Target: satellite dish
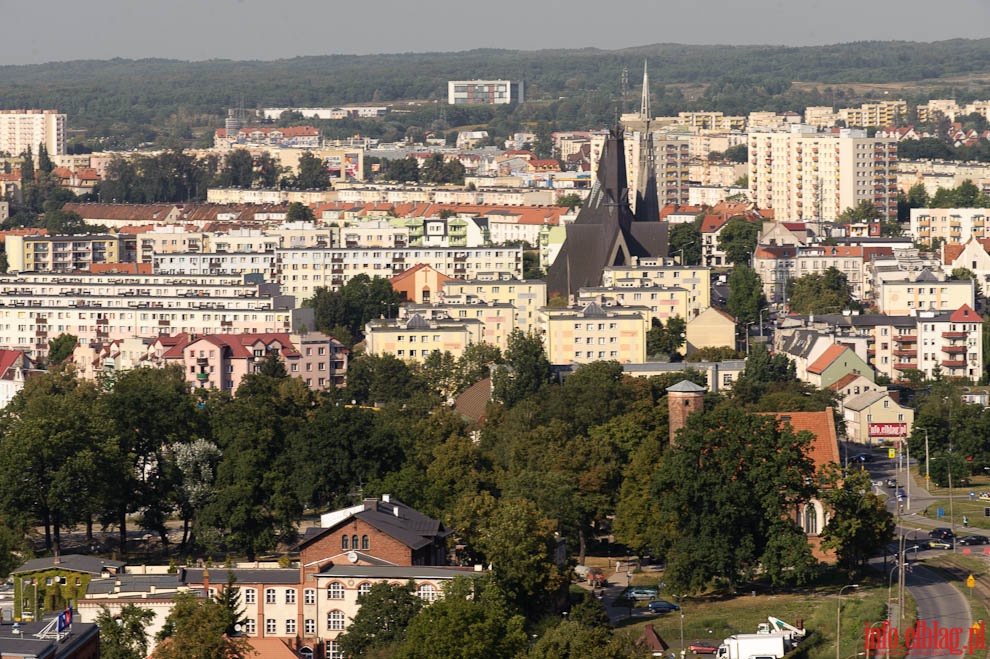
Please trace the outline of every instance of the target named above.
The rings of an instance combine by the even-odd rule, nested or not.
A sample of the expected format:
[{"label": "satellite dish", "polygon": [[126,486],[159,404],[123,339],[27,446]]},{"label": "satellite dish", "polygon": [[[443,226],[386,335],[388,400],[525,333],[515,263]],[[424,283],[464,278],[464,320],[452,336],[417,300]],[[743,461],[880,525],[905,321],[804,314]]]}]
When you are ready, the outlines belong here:
[{"label": "satellite dish", "polygon": [[243,630],[243,625],[242,625],[238,623],[234,625],[234,631],[237,633],[241,633]]},{"label": "satellite dish", "polygon": [[352,563],[356,563],[358,559],[358,557],[357,553],[353,551],[349,551],[346,556],[348,560]]}]

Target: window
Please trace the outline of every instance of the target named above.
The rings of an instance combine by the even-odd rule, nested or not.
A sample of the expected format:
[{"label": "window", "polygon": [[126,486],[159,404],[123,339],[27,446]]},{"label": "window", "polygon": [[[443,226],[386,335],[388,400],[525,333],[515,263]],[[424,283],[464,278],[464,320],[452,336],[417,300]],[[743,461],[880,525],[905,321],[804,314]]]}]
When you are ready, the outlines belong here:
[{"label": "window", "polygon": [[265,630],[266,634],[273,634],[277,633],[277,621],[274,619],[266,619]]},{"label": "window", "polygon": [[367,582],[359,584],[357,591],[359,597],[363,596],[369,592],[371,588],[371,584]]},{"label": "window", "polygon": [[327,626],[329,630],[344,630],[345,617],[343,611],[335,610],[328,613],[327,620]]},{"label": "window", "polygon": [[344,588],[342,582],[331,582],[327,588],[327,598],[333,600],[344,599]]},{"label": "window", "polygon": [[327,659],[344,659],[344,655],[340,647],[339,642],[335,641],[327,641]]},{"label": "window", "polygon": [[349,549],[349,536],[345,535],[343,535],[341,539],[341,547],[344,551]]},{"label": "window", "polygon": [[432,584],[426,583],[419,586],[417,590],[417,595],[423,600],[427,602],[432,602],[436,600],[437,596],[436,588]]},{"label": "window", "polygon": [[253,619],[245,619],[245,632],[248,634],[256,634],[256,621]]},{"label": "window", "polygon": [[808,534],[813,535],[817,534],[818,530],[817,512],[813,503],[806,504],[805,513],[805,532]]},{"label": "window", "polygon": [[286,589],[285,594],[285,604],[292,604],[296,603],[296,596],[297,594],[295,589]]},{"label": "window", "polygon": [[304,619],[304,632],[307,636],[311,636],[316,634],[316,623],[315,619]]},{"label": "window", "polygon": [[285,624],[285,633],[288,635],[294,635],[296,632],[296,619],[286,619]]},{"label": "window", "polygon": [[[359,540],[358,539],[358,535],[352,535],[351,542],[352,549],[357,549]],[[424,355],[426,354],[424,351]]]},{"label": "window", "polygon": [[244,598],[245,604],[256,604],[256,590],[250,588],[244,590]]},{"label": "window", "polygon": [[265,593],[265,599],[266,603],[271,604],[276,603],[276,589],[267,589]]},{"label": "window", "polygon": [[361,550],[370,550],[370,540],[368,535],[363,535],[361,539]]}]

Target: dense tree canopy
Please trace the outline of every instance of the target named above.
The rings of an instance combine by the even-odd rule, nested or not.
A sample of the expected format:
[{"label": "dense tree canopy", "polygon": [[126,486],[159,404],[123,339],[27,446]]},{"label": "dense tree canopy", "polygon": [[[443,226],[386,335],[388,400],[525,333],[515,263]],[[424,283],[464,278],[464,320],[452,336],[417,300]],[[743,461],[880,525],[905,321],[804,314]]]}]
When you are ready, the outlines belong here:
[{"label": "dense tree canopy", "polygon": [[758,240],[761,228],[759,223],[751,222],[741,218],[733,218],[726,223],[718,234],[718,247],[726,253],[726,257],[729,262],[736,265],[749,265]]},{"label": "dense tree canopy", "polygon": [[810,273],[787,281],[787,297],[791,312],[802,315],[839,313],[851,303],[852,289],[845,274],[834,267],[830,267],[822,273]]}]

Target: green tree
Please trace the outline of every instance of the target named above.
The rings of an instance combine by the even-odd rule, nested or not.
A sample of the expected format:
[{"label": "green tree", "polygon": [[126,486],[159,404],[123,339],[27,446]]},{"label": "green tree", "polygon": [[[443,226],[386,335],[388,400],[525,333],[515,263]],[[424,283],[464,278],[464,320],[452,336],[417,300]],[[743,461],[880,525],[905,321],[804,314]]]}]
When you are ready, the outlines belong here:
[{"label": "green tree", "polygon": [[424,609],[412,619],[406,631],[406,638],[394,655],[400,659],[512,659],[525,649],[527,640],[524,617],[515,613],[498,585],[484,582],[473,585],[471,578],[462,576],[445,585],[443,597]]},{"label": "green tree", "polygon": [[54,164],[44,143],[40,143],[38,150],[38,171],[44,174],[50,174],[54,168]]},{"label": "green tree", "polygon": [[413,381],[413,375],[408,365],[390,353],[379,355],[363,354],[348,365],[347,394],[348,398],[362,404],[386,403],[408,399],[414,393],[410,391]]},{"label": "green tree", "polygon": [[307,150],[299,158],[296,169],[295,187],[306,190],[325,190],[330,188],[330,172],[323,160]]},{"label": "green tree", "polygon": [[743,143],[728,147],[723,154],[725,159],[737,163],[746,163],[748,160],[748,148],[747,144]]},{"label": "green tree", "polygon": [[148,656],[149,637],[147,628],[155,620],[155,612],[129,603],[123,606],[117,615],[104,606],[100,606],[100,612],[95,621],[99,628],[100,644],[100,656],[107,659],[143,659]]},{"label": "green tree", "polygon": [[828,521],[821,533],[822,548],[834,550],[840,563],[849,569],[863,566],[868,559],[885,546],[893,536],[895,528],[894,518],[887,509],[885,499],[873,493],[868,472],[854,469],[845,475],[836,466],[821,475],[820,497],[826,509]]},{"label": "green tree", "polygon": [[803,530],[789,518],[787,513],[813,496],[813,463],[808,456],[812,436],[806,432],[796,434],[772,415],[748,414],[736,408],[723,406],[706,413],[693,414],[664,455],[656,475],[654,494],[659,500],[662,549],[667,560],[666,582],[675,588],[698,592],[710,586],[716,579],[732,587],[762,572],[775,583],[807,580],[815,563]]},{"label": "green tree", "polygon": [[559,196],[556,202],[555,206],[566,207],[572,211],[576,208],[580,208],[583,204],[583,199],[581,195],[577,193],[570,193]]},{"label": "green tree", "polygon": [[240,590],[236,585],[237,580],[233,571],[228,571],[227,576],[227,580],[216,596],[216,600],[226,611],[228,619],[228,624],[225,630],[225,633],[232,636],[239,632],[239,628],[245,623],[244,608],[241,601]]},{"label": "green tree", "polygon": [[546,631],[525,655],[525,659],[581,659],[592,657],[599,659],[631,659],[642,656],[626,639],[617,637],[607,625],[591,627],[579,624],[572,620],[565,620]]},{"label": "green tree", "polygon": [[727,346],[706,346],[696,350],[684,359],[688,362],[716,362],[728,360],[736,360],[745,358],[745,353],[739,351],[734,348]]},{"label": "green tree", "polygon": [[882,215],[873,203],[867,200],[862,200],[853,208],[847,208],[838,215],[837,220],[840,222],[849,223],[868,222],[882,219]]},{"label": "green tree", "polygon": [[818,314],[839,313],[850,304],[852,289],[845,274],[834,267],[830,267],[822,273],[810,273],[801,277],[790,279],[787,283],[787,294],[790,310],[794,313],[803,315]]},{"label": "green tree", "polygon": [[647,352],[651,359],[663,354],[673,361],[677,361],[680,356],[679,351],[686,341],[686,322],[679,316],[675,316],[668,319],[666,328],[658,318],[652,319],[652,326],[647,335]]},{"label": "green tree", "polygon": [[719,232],[718,239],[719,249],[725,252],[727,260],[734,265],[749,265],[760,233],[760,224],[740,218],[733,218],[728,221]]},{"label": "green tree", "polygon": [[257,158],[254,179],[254,183],[265,189],[272,189],[276,187],[280,178],[284,172],[284,168],[280,166],[273,156],[269,152],[265,151]]},{"label": "green tree", "polygon": [[535,154],[538,159],[548,159],[553,157],[554,149],[554,142],[552,132],[552,127],[546,121],[542,121],[537,124],[535,132],[535,139],[533,145],[533,149]]},{"label": "green tree", "polygon": [[239,148],[231,151],[225,156],[223,168],[220,173],[219,182],[222,187],[229,187],[246,189],[251,187],[254,180],[254,159],[248,150]]},{"label": "green tree", "polygon": [[728,279],[729,297],[727,306],[729,311],[745,329],[749,323],[759,322],[760,311],[767,307],[767,302],[764,294],[762,281],[757,273],[747,265],[739,264],[733,268],[732,272]]},{"label": "green tree", "polygon": [[315,219],[312,209],[305,205],[299,202],[292,202],[286,214],[286,222],[311,222]]},{"label": "green tree", "polygon": [[509,334],[505,356],[506,366],[496,370],[493,375],[493,397],[511,407],[539,389],[551,380],[552,370],[544,349],[542,338],[534,332],[524,333],[520,329],[515,329]]},{"label": "green tree", "polygon": [[78,338],[72,334],[62,333],[57,337],[49,341],[48,362],[51,364],[58,364],[71,357],[78,343]]},{"label": "green tree", "polygon": [[106,479],[111,477],[100,471],[105,464],[113,464],[112,427],[104,412],[96,384],[79,380],[70,366],[58,365],[47,372],[27,379],[23,388],[5,409],[0,422],[0,479],[9,485],[0,489],[0,506],[9,522],[18,525],[38,519],[45,530],[45,546],[50,551],[60,551],[60,529],[92,518],[106,489]]},{"label": "green tree", "polygon": [[344,326],[354,339],[362,339],[366,323],[372,319],[382,317],[394,318],[398,312],[398,308],[401,301],[399,294],[393,289],[388,279],[379,277],[371,278],[363,273],[351,278],[341,289],[334,291],[324,287],[316,288],[313,298],[306,301],[305,305],[313,308],[317,326],[321,331],[333,334],[334,327]]},{"label": "green tree", "polygon": [[12,528],[2,519],[0,519],[0,579],[6,579],[10,573],[23,563],[23,557],[26,546],[23,534]]},{"label": "green tree", "polygon": [[524,499],[503,500],[497,501],[480,499],[486,514],[478,521],[477,534],[469,538],[471,548],[479,553],[484,564],[491,564],[494,581],[509,601],[522,610],[533,614],[548,610],[549,604],[565,582],[562,569],[554,563],[556,540],[556,524],[542,516],[534,504]]},{"label": "green tree", "polygon": [[174,598],[174,604],[157,639],[159,643],[152,656],[156,659],[186,659],[193,657],[200,659],[241,659],[251,656],[253,652],[246,638],[227,636],[225,632],[231,625],[230,611],[214,598],[199,600],[190,593],[178,593]]},{"label": "green tree", "polygon": [[684,265],[696,265],[700,263],[702,254],[701,249],[702,241],[700,231],[700,222],[696,222],[674,224],[670,229],[669,236],[669,253],[678,257],[680,263]]},{"label": "green tree", "polygon": [[417,596],[415,583],[411,581],[401,585],[382,582],[376,583],[364,594],[359,596],[360,608],[352,620],[345,633],[339,637],[340,648],[345,656],[362,656],[370,650],[392,648],[403,641],[409,624],[424,606],[423,600]]}]

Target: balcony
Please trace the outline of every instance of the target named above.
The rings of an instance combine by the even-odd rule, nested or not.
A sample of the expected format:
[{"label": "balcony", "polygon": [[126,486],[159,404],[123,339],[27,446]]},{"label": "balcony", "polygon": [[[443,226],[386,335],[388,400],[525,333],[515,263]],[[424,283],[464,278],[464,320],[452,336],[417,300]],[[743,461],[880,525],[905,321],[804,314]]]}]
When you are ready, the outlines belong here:
[{"label": "balcony", "polygon": [[196,379],[200,382],[206,382],[209,378],[209,373],[197,373],[196,375]]},{"label": "balcony", "polygon": [[941,364],[943,367],[952,368],[965,368],[967,362],[963,359],[964,360],[942,360]]},{"label": "balcony", "polygon": [[900,371],[911,370],[917,370],[917,362],[899,362],[894,364],[895,369]]},{"label": "balcony", "polygon": [[964,339],[968,337],[968,332],[942,332],[942,339]]},{"label": "balcony", "polygon": [[962,354],[964,355],[967,351],[967,347],[964,345],[949,345],[941,347],[943,352],[950,354]]},{"label": "balcony", "polygon": [[894,342],[905,343],[917,343],[917,334],[902,334],[894,337]]},{"label": "balcony", "polygon": [[896,356],[917,357],[917,349],[896,349],[892,352]]}]

